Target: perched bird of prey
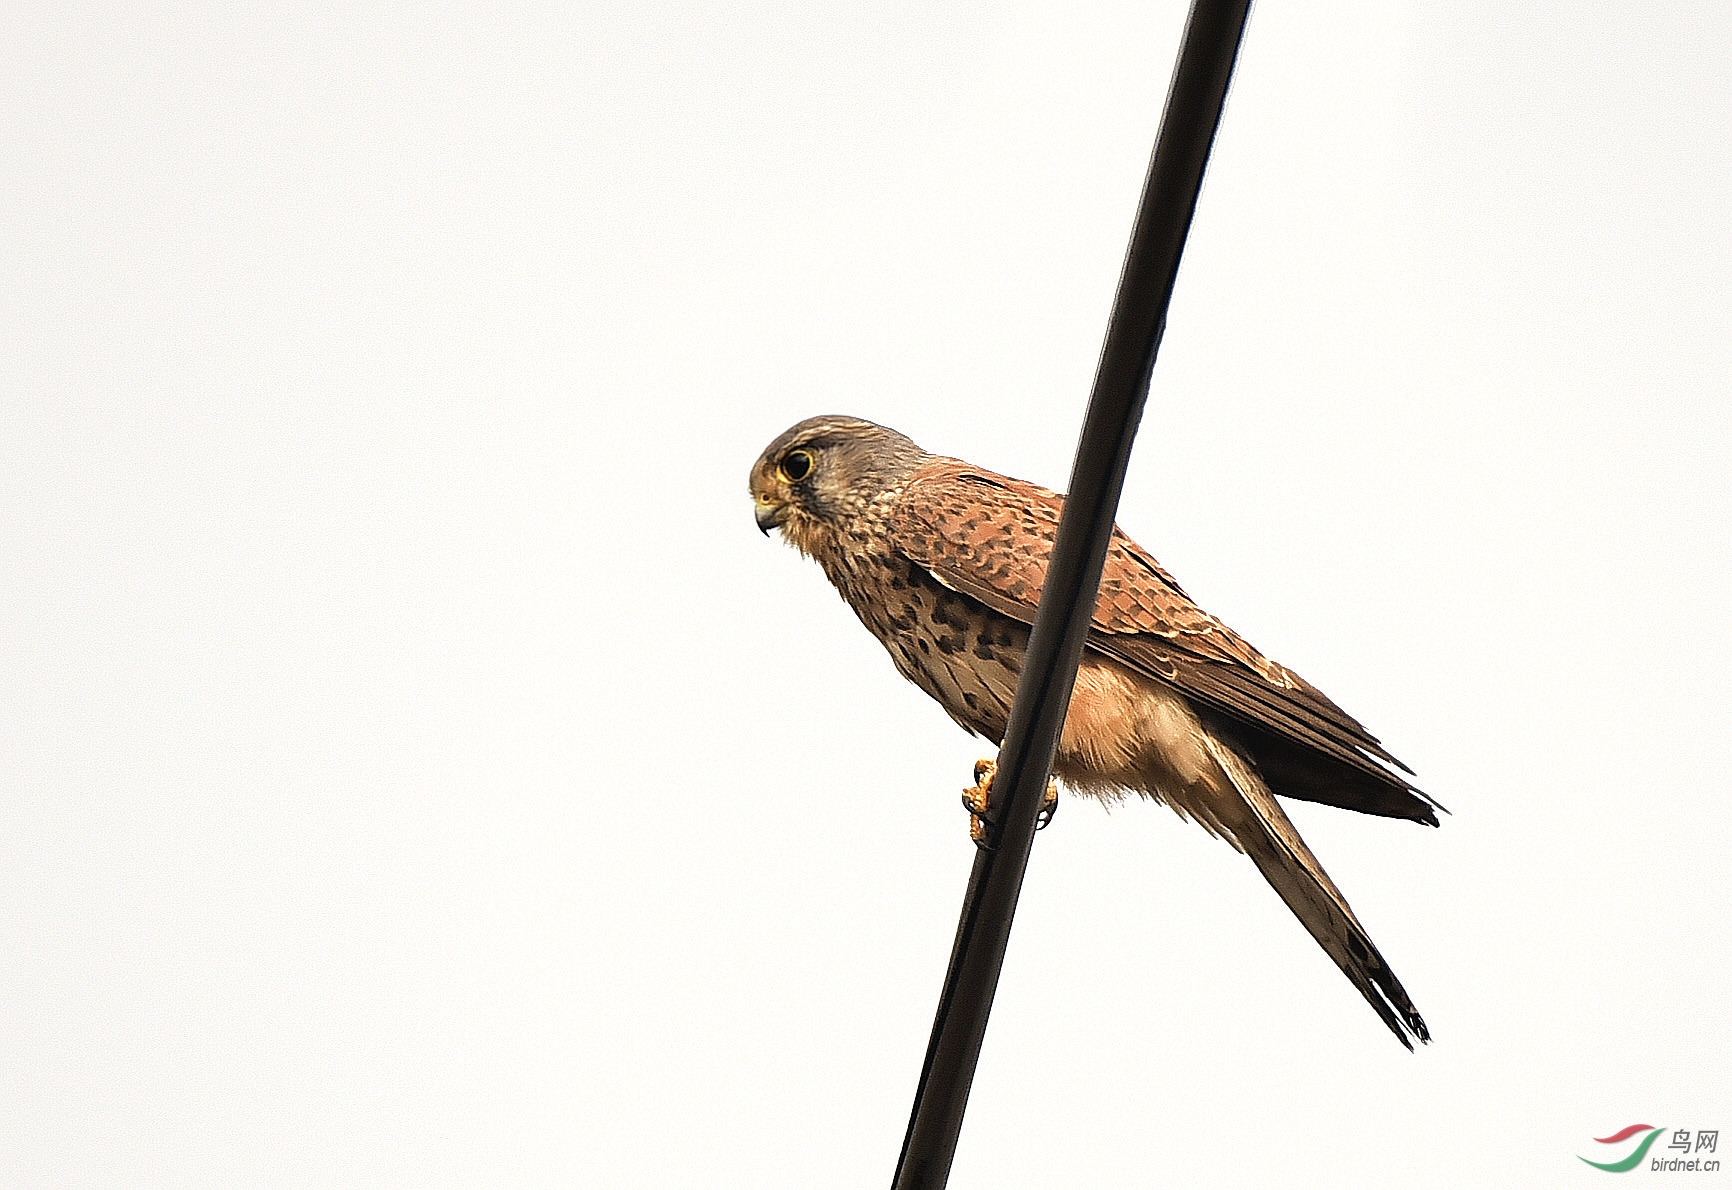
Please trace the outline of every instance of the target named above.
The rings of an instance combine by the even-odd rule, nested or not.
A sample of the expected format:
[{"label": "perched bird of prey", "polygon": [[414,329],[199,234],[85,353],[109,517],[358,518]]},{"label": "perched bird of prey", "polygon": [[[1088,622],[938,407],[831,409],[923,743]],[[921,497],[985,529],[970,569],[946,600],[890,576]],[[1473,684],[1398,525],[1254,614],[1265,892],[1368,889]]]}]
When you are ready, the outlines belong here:
[{"label": "perched bird of prey", "polygon": [[[1152,556],[1115,528],[1085,652],[1054,761],[1054,773],[1075,791],[1111,799],[1135,792],[1164,803],[1250,857],[1274,889],[1405,1046],[1430,1039],[1427,1026],[1348,904],[1291,823],[1274,794],[1435,825],[1437,805],[1400,775],[1409,772],[1359,723],[1298,675],[1267,658],[1193,602]],[[924,450],[895,430],[849,416],[822,416],[801,422],[777,437],[754,464],[749,478],[757,522],[814,559],[905,676],[935,699],[958,724],[996,743],[1002,743],[1064,498],[1052,491]]]}]

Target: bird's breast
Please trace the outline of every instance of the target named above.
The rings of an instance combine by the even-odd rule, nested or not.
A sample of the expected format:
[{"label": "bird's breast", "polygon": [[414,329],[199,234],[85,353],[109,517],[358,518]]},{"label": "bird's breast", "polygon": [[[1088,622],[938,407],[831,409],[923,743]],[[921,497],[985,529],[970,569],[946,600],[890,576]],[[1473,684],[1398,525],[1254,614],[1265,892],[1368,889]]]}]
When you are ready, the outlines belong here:
[{"label": "bird's breast", "polygon": [[940,583],[928,571],[900,554],[887,553],[866,567],[856,567],[836,585],[868,629],[885,646],[898,670],[932,697],[963,727],[997,742],[1002,740],[1027,644],[1027,627]]}]

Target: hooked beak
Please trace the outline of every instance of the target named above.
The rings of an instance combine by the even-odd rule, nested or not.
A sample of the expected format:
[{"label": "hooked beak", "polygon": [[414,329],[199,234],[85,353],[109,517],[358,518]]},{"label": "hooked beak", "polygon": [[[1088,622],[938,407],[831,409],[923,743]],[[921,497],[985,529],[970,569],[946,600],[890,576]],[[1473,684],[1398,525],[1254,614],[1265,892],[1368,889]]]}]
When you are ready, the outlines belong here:
[{"label": "hooked beak", "polygon": [[760,498],[755,503],[755,521],[761,532],[767,536],[771,529],[780,527],[787,514],[787,506]]}]

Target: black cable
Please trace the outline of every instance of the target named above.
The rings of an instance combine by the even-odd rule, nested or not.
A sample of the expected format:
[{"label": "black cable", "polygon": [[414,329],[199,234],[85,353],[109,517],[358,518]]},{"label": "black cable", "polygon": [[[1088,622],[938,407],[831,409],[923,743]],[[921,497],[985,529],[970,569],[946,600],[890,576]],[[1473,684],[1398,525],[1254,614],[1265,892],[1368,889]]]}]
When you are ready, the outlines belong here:
[{"label": "black cable", "polygon": [[1142,412],[1173,286],[1249,9],[1249,0],[1193,0],[1080,438],[1069,490],[993,783],[988,845],[977,851],[948,971],[893,1186],[897,1190],[939,1190],[946,1185],[1031,846],[1038,812],[1085,643],[1131,448]]}]

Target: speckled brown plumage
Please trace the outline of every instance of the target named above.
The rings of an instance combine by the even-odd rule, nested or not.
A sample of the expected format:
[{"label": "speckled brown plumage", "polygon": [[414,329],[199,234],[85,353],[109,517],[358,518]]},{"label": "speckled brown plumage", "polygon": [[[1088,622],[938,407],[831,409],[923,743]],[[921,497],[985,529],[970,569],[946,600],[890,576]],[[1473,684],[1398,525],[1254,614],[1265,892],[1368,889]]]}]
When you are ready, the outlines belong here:
[{"label": "speckled brown plumage", "polygon": [[[1347,904],[1272,796],[1277,794],[1436,825],[1435,805],[1407,781],[1404,768],[1366,729],[1298,675],[1267,658],[1194,602],[1147,552],[1115,528],[1083,662],[1053,766],[1072,789],[1108,798],[1136,792],[1163,802],[1245,852],[1403,1043],[1428,1039],[1426,1026]],[[819,417],[794,425],[767,448],[750,473],[758,520],[814,559],[904,675],[933,697],[960,726],[1001,743],[1063,502],[1051,491],[946,457],[930,455],[893,430],[851,417]]]}]

